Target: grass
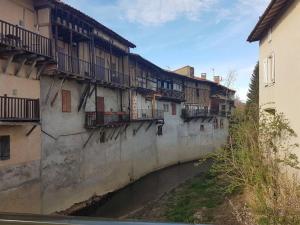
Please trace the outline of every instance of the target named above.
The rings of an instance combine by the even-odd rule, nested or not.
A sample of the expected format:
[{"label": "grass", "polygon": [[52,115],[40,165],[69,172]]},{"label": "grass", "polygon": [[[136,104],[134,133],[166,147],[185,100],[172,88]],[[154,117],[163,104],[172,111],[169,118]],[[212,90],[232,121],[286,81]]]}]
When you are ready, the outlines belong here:
[{"label": "grass", "polygon": [[190,223],[199,222],[196,213],[201,212],[201,222],[208,223],[214,221],[214,209],[222,204],[225,200],[225,191],[223,187],[221,187],[225,185],[220,184],[215,177],[208,174],[208,175],[199,176],[192,179],[188,181],[179,188],[174,190],[167,201],[167,207],[166,216],[168,220],[175,222],[181,222]]}]

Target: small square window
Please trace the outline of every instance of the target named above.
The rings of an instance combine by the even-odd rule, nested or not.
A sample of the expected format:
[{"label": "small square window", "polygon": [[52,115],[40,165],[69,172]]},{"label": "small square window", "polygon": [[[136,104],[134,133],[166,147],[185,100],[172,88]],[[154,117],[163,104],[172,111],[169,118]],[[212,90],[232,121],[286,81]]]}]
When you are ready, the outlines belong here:
[{"label": "small square window", "polygon": [[10,136],[0,136],[0,160],[9,160],[10,158]]},{"label": "small square window", "polygon": [[200,131],[204,131],[205,129],[204,125],[202,123],[200,126]]}]

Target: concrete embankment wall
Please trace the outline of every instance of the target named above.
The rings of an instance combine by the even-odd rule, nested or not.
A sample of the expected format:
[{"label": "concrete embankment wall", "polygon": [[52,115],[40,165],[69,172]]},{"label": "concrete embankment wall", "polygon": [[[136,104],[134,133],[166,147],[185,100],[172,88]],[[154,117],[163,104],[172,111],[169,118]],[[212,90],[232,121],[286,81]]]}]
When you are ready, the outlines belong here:
[{"label": "concrete embankment wall", "polygon": [[[49,213],[64,210],[76,203],[85,201],[96,195],[100,196],[117,190],[153,171],[181,162],[195,160],[225,143],[227,136],[227,129],[213,129],[212,121],[208,123],[201,120],[186,123],[180,118],[181,108],[178,103],[176,117],[165,112],[165,123],[162,136],[157,136],[157,125],[153,124],[147,131],[149,122],[144,123],[134,136],[134,130],[139,127],[141,123],[131,123],[124,132],[123,126],[121,134],[117,136],[119,129],[105,129],[106,143],[100,143],[100,130],[90,131],[84,129],[84,111],[77,112],[78,100],[84,88],[75,81],[66,81],[64,88],[72,92],[72,112],[65,114],[61,113],[61,96],[58,97],[52,108],[49,104],[43,106],[42,130],[47,133],[42,135],[42,213]],[[51,82],[51,78],[45,77],[41,81],[41,87],[47,89]],[[110,93],[109,89],[101,88],[101,94]],[[114,99],[110,104],[113,109],[114,103],[118,104],[118,100]],[[205,130],[200,132],[200,124],[204,124]],[[84,149],[84,145],[92,133],[92,136]],[[161,108],[163,102],[159,102],[157,107]],[[42,96],[42,101],[46,96]],[[225,128],[228,126],[226,121]]]}]

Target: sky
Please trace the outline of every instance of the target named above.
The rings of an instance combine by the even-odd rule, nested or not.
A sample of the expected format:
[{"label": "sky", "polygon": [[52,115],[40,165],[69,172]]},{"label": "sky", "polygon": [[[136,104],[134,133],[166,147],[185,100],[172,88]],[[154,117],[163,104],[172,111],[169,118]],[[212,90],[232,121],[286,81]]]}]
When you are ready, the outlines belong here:
[{"label": "sky", "polygon": [[200,76],[201,73],[208,73],[208,79],[212,79],[213,75],[218,75],[224,78],[223,84],[225,85],[229,73],[234,70],[235,78],[230,87],[237,90],[237,95],[241,100],[245,101],[252,72],[258,59],[258,43],[248,43],[246,40],[261,15],[271,0],[62,0],[87,14],[135,44],[138,47],[131,51],[141,55],[145,58],[164,69],[174,70],[187,65],[195,67],[195,75]]}]

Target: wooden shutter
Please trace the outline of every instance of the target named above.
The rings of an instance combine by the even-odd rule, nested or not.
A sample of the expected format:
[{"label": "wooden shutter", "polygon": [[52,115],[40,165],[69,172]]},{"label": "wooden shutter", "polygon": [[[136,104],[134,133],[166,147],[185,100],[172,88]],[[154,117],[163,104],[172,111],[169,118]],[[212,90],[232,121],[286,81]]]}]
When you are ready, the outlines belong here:
[{"label": "wooden shutter", "polygon": [[172,103],[172,115],[176,115],[176,103]]},{"label": "wooden shutter", "polygon": [[105,112],[104,99],[104,97],[97,97],[97,112]]},{"label": "wooden shutter", "polygon": [[268,85],[268,59],[265,59],[263,63],[264,69],[264,84],[267,85]]},{"label": "wooden shutter", "polygon": [[62,90],[62,112],[71,112],[71,91],[66,90]]},{"label": "wooden shutter", "polygon": [[10,136],[0,136],[0,160],[9,160],[10,158]]}]

